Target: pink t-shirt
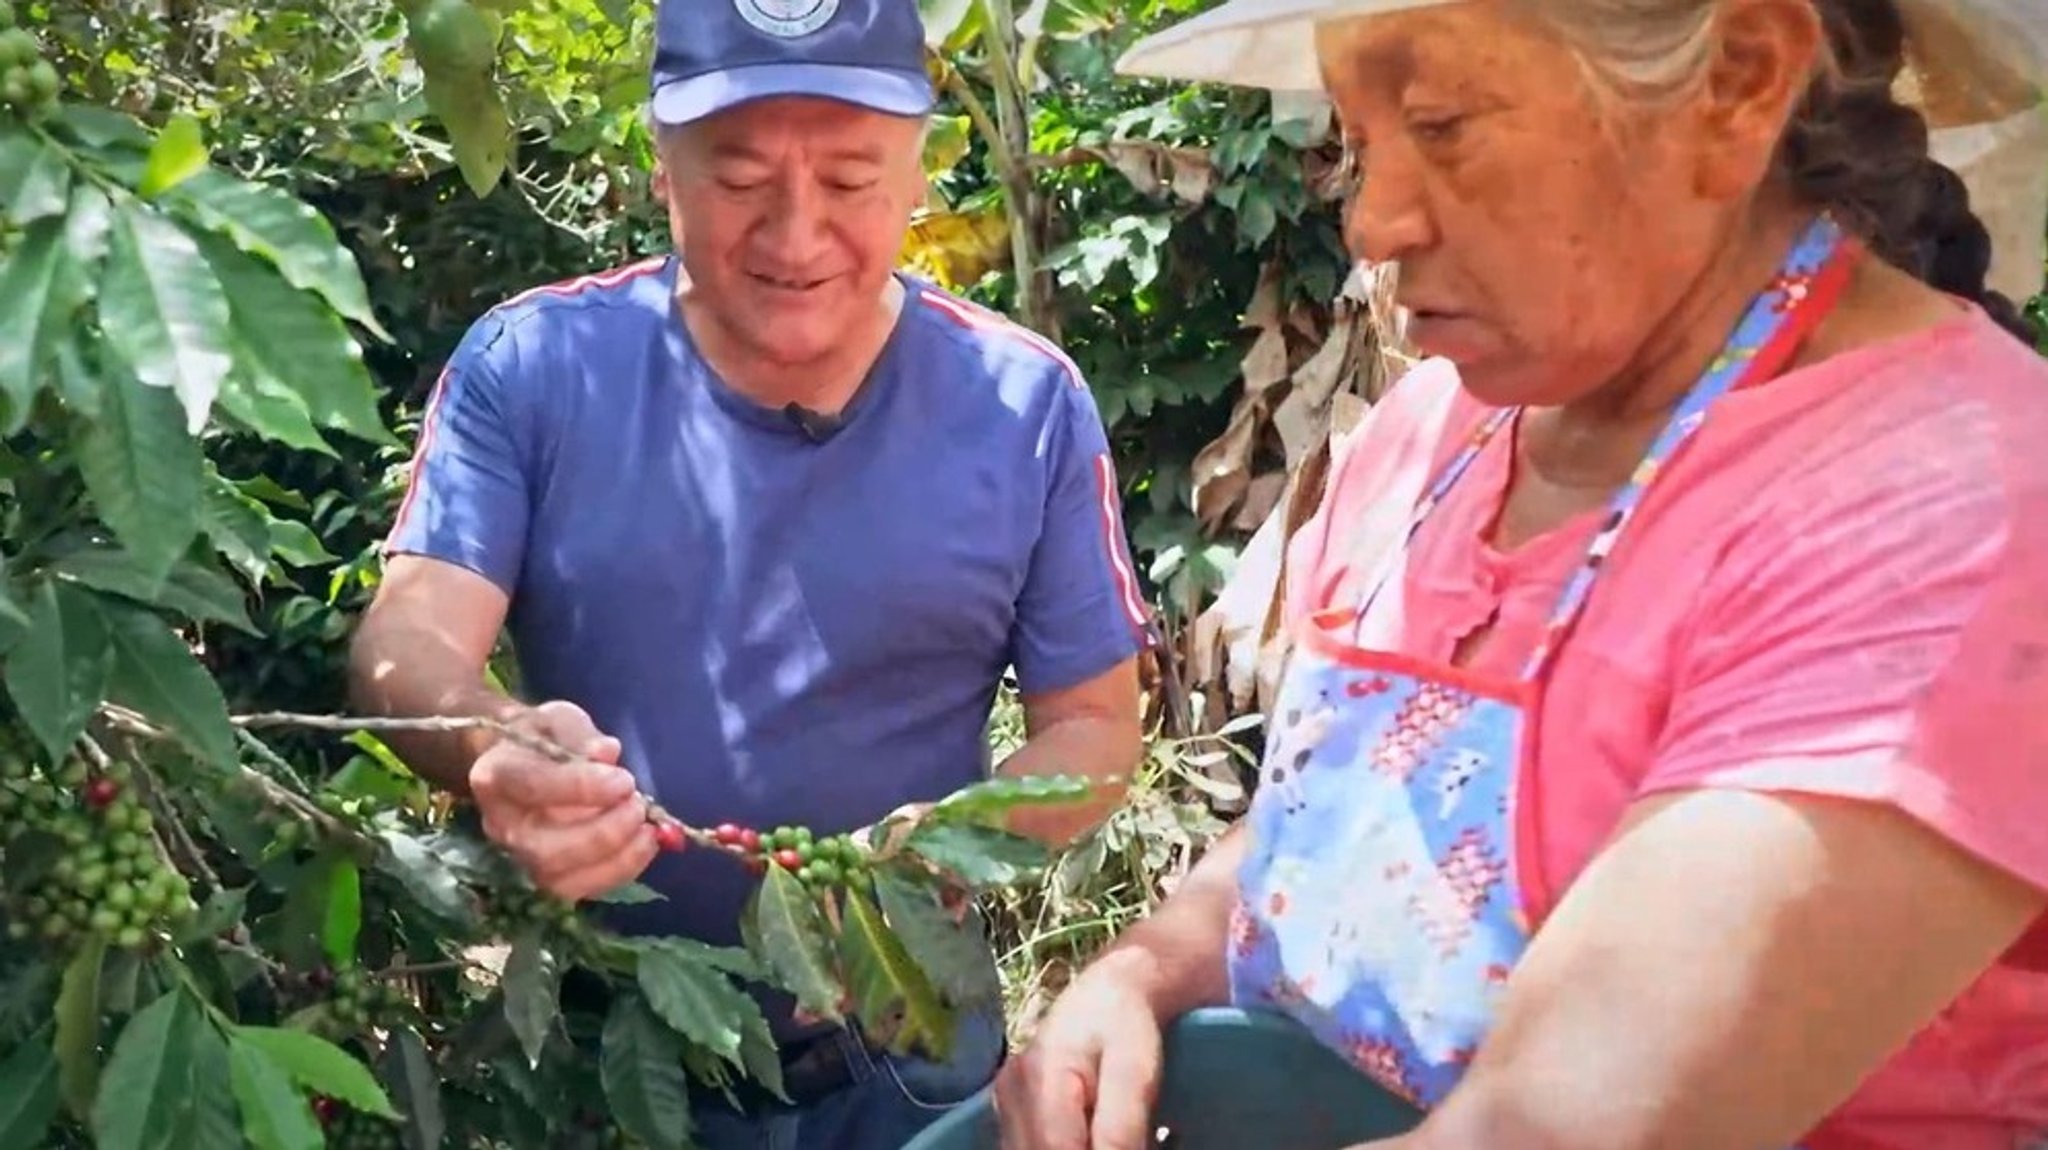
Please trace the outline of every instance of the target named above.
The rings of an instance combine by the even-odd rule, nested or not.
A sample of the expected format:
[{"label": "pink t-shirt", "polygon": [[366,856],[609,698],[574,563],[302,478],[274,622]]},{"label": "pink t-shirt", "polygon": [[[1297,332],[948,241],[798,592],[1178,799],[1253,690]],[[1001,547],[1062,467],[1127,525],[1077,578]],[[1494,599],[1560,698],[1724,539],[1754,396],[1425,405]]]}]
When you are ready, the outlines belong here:
[{"label": "pink t-shirt", "polygon": [[[1550,888],[1562,891],[1640,795],[1693,787],[1787,788],[1896,804],[1982,857],[2048,889],[2048,365],[1974,309],[1939,328],[1857,350],[1721,399],[1696,437],[1652,488],[1603,573],[1577,630],[1554,663],[1534,754],[1543,787],[1539,849]],[[1827,1126],[1826,1134],[1897,1150],[2012,1150],[2048,1133],[2048,920],[1870,1081]],[[1401,578],[1387,582],[1361,632],[1365,644],[1439,662],[1498,609],[1495,628],[1469,670],[1516,677],[1604,513],[1597,510],[1505,554],[1484,539],[1510,476],[1511,436],[1497,436],[1418,534]],[[1441,360],[1415,367],[1337,448],[1324,502],[1288,546],[1287,614],[1351,603],[1394,550],[1419,495],[1486,412]]]}]

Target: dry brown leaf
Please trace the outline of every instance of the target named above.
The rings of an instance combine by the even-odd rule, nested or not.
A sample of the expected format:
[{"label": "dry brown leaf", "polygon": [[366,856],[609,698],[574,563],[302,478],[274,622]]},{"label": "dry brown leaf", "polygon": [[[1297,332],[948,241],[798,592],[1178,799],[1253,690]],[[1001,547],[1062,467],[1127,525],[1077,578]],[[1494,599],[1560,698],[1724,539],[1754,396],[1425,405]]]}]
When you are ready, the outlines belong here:
[{"label": "dry brown leaf", "polygon": [[1265,520],[1279,503],[1288,483],[1288,471],[1272,470],[1253,478],[1248,485],[1233,524],[1235,530],[1243,532],[1255,531]]},{"label": "dry brown leaf", "polygon": [[1311,452],[1319,448],[1329,432],[1329,399],[1349,375],[1347,369],[1352,360],[1353,325],[1341,324],[1332,327],[1319,349],[1293,374],[1287,396],[1274,410],[1273,423],[1282,443],[1288,468],[1292,469]]},{"label": "dry brown leaf", "polygon": [[1143,195],[1154,196],[1166,191],[1191,204],[1199,204],[1206,199],[1216,184],[1216,170],[1207,152],[1198,148],[1176,147],[1140,140],[1120,140],[1098,147],[1082,149],[1083,154],[1093,155],[1114,167]]},{"label": "dry brown leaf", "polygon": [[1249,467],[1259,431],[1265,420],[1263,406],[1253,394],[1239,400],[1227,429],[1197,454],[1191,466],[1193,508],[1205,531],[1215,532],[1232,512],[1251,482]]},{"label": "dry brown leaf", "polygon": [[1246,328],[1268,328],[1277,325],[1280,319],[1280,305],[1283,270],[1278,259],[1264,264],[1251,299],[1246,306],[1245,314],[1240,326]]},{"label": "dry brown leaf", "polygon": [[1270,326],[1263,329],[1240,364],[1247,397],[1259,396],[1274,385],[1287,379],[1289,375],[1286,338],[1283,329],[1277,326]]},{"label": "dry brown leaf", "polygon": [[1007,214],[999,204],[975,212],[921,211],[914,215],[898,259],[904,267],[929,277],[945,289],[957,291],[973,284],[989,271],[1007,265],[1010,252]]}]

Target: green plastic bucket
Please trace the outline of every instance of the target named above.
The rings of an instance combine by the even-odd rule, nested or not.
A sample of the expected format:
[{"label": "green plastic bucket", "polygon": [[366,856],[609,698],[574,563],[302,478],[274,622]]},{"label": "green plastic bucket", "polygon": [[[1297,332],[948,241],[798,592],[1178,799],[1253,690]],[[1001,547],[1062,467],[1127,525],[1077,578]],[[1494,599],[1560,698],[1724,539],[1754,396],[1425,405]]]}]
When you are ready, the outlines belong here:
[{"label": "green plastic bucket", "polygon": [[[1162,1150],[1331,1150],[1411,1131],[1423,1119],[1421,1111],[1377,1086],[1292,1020],[1273,1012],[1211,1007],[1181,1017],[1166,1030],[1163,1079],[1154,1122],[1166,1131]],[[989,1090],[962,1104],[907,1145],[903,1150],[999,1150],[998,1128]]]}]

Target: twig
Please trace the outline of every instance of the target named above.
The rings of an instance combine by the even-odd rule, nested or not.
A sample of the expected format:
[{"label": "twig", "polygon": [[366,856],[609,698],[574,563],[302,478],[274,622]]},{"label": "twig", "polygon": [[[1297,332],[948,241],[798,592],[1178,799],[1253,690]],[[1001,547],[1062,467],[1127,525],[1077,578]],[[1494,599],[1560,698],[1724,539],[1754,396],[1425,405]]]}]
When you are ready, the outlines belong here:
[{"label": "twig", "polygon": [[513,743],[558,762],[574,762],[578,757],[560,745],[518,729],[500,720],[478,716],[435,716],[404,718],[317,715],[282,712],[267,712],[232,717],[232,722],[243,731],[285,727],[347,733],[358,732],[399,732],[452,733],[474,730],[488,730]]},{"label": "twig", "polygon": [[172,853],[185,865],[183,869],[203,880],[208,895],[223,888],[222,881],[205,859],[203,851],[191,836],[167,794],[160,779],[131,752],[130,757],[134,770],[134,778],[143,791],[145,801],[156,813],[158,835],[164,839]]},{"label": "twig", "polygon": [[[481,716],[434,716],[403,718],[299,714],[287,712],[267,712],[231,717],[242,739],[268,757],[276,757],[248,732],[253,730],[282,727],[340,732],[369,731],[398,731],[448,733],[470,730],[487,730],[514,744],[560,763],[576,762],[581,758],[561,745],[519,729],[500,720]],[[752,857],[736,844],[723,843],[711,832],[683,823],[646,798],[649,822],[675,825],[694,845],[724,850],[741,857]]]},{"label": "twig", "polygon": [[[299,817],[314,824],[327,834],[338,837],[362,839],[355,829],[337,819],[262,772],[242,764],[237,766],[245,778],[253,780],[273,806],[283,807]],[[245,730],[237,730],[238,742],[268,764],[290,771],[290,765],[260,740]]]},{"label": "twig", "polygon": [[276,978],[290,973],[287,967],[251,946],[226,937],[216,936],[213,940],[215,946],[219,949],[237,954],[251,961],[261,969],[266,979],[271,980],[274,988]]},{"label": "twig", "polygon": [[476,964],[459,960],[450,960],[408,965],[399,965],[371,972],[370,977],[382,980],[398,980],[418,976],[464,970]]},{"label": "twig", "polygon": [[962,73],[948,63],[943,74],[942,86],[958,99],[971,121],[990,149],[992,162],[1002,183],[1008,188],[1012,185],[1018,164],[1016,157],[988,109]]}]

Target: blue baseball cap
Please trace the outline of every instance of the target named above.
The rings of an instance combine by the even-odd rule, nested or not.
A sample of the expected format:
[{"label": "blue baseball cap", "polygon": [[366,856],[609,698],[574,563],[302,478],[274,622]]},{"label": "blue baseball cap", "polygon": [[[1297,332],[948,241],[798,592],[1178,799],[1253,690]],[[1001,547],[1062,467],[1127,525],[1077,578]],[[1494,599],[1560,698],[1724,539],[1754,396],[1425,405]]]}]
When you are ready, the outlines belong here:
[{"label": "blue baseball cap", "polygon": [[752,100],[776,96],[803,95],[839,100],[897,116],[926,116],[936,101],[925,66],[925,36],[917,0],[659,0],[652,79],[652,114],[659,123],[674,125],[688,123]]}]

